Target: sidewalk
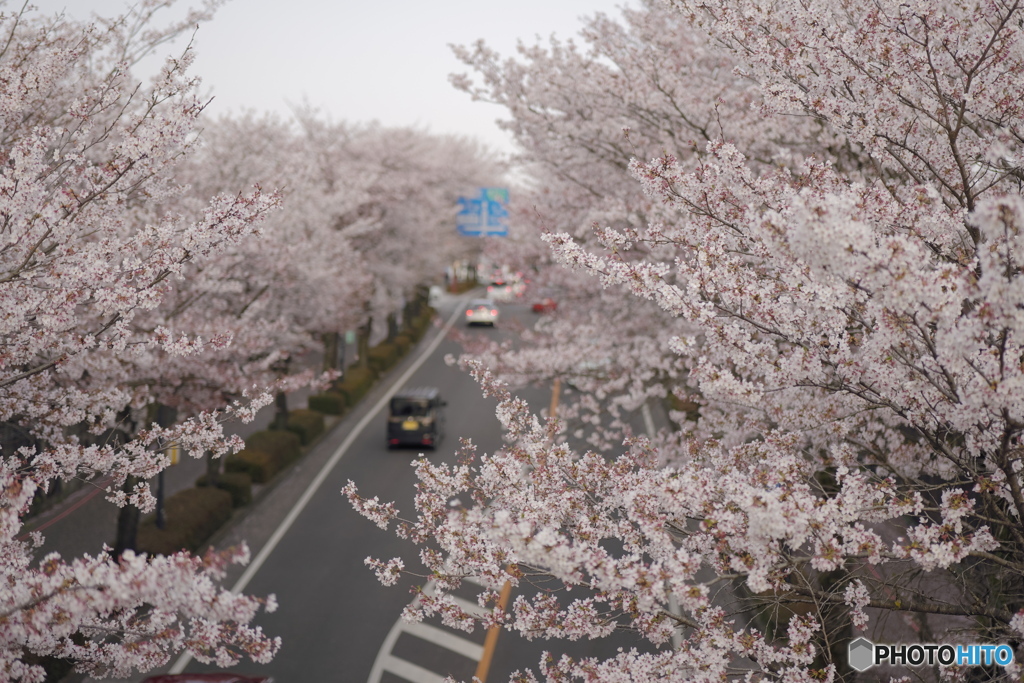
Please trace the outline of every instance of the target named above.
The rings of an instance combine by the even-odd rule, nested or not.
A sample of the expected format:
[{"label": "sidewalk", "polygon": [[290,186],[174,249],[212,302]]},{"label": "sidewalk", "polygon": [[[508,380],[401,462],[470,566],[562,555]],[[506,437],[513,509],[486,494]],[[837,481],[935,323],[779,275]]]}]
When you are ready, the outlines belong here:
[{"label": "sidewalk", "polygon": [[[308,486],[310,477],[316,474],[344,436],[348,425],[364,416],[388,389],[391,375],[400,372],[416,359],[419,347],[439,333],[428,328],[427,333],[395,367],[391,368],[359,403],[340,417],[325,416],[325,432],[304,450],[303,458],[266,484],[253,486],[253,503],[235,510],[230,521],[209,540],[211,546],[223,549],[245,541],[256,554]],[[50,553],[57,552],[65,562],[84,555],[96,556],[102,553],[104,545],[114,545],[119,508],[105,500],[106,478],[101,478],[72,493],[39,514],[25,520],[21,536],[37,531],[43,535],[45,543],[33,553],[35,563]],[[168,497],[179,491],[193,487],[196,480],[206,472],[206,459],[187,456],[164,472],[164,496]],[[267,428],[274,419],[276,407],[272,404],[263,408],[251,423],[229,422],[224,425],[225,434],[245,437]],[[288,410],[307,407],[310,388],[304,388],[288,394]],[[350,369],[357,361],[355,344],[347,344],[344,351],[345,367]],[[446,294],[438,307],[444,316],[448,315],[459,296]],[[84,683],[94,680],[86,675],[71,672],[61,679],[62,683]],[[239,577],[246,567],[232,566],[222,586],[231,586]],[[159,673],[167,666],[145,674],[138,674],[117,683],[133,683],[141,676]],[[311,356],[305,365],[319,369],[321,360]],[[149,483],[156,494],[156,477]]]},{"label": "sidewalk", "polygon": [[[51,552],[58,552],[66,561],[85,554],[94,556],[102,552],[103,544],[114,545],[119,508],[106,501],[104,488],[108,480],[104,477],[87,484],[43,512],[26,520],[21,536],[37,530],[46,538],[44,544],[35,554],[40,558]],[[206,472],[205,458],[193,458],[185,455],[177,465],[170,466],[164,473],[164,498],[182,490],[193,487],[197,479]],[[237,434],[244,439],[255,432],[267,428],[274,418],[275,408],[272,404],[263,408],[252,422],[245,424],[235,421],[224,424],[224,432],[229,435]],[[305,387],[288,395],[288,409],[305,408],[311,390]],[[157,482],[156,478],[150,481],[151,490],[156,494]],[[354,351],[346,354],[347,359],[354,357]]]}]

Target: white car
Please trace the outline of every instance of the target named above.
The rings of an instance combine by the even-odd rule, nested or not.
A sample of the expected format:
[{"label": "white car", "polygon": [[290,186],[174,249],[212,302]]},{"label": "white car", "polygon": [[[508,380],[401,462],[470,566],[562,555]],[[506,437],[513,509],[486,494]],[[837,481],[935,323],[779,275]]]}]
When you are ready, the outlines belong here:
[{"label": "white car", "polygon": [[487,286],[487,294],[492,300],[505,302],[506,303],[511,301],[514,297],[511,286],[503,282],[496,282]]},{"label": "white car", "polygon": [[525,291],[525,283],[518,281],[496,281],[487,287],[487,296],[493,300],[509,303],[522,296]]},{"label": "white car", "polygon": [[476,299],[469,302],[466,312],[465,317],[467,325],[484,324],[494,326],[498,320],[500,315],[498,307],[493,300],[487,299]]}]

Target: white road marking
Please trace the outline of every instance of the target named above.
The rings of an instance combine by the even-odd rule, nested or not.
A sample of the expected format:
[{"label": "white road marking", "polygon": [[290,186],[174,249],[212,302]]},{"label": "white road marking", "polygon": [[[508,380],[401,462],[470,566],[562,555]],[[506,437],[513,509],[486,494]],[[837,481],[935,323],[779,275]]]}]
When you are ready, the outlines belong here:
[{"label": "white road marking", "polygon": [[477,661],[482,657],[484,649],[482,645],[458,636],[453,633],[422,622],[414,622],[405,625],[404,630],[405,632],[432,643],[436,644],[472,660]]},{"label": "white road marking", "polygon": [[[385,394],[371,410],[366,413],[324,466],[242,575],[231,590],[236,593],[241,593],[265,562],[327,477],[364,429],[388,403],[398,387],[404,385],[441,343],[463,310],[457,306],[446,325],[419,357],[389,388]],[[172,674],[182,673],[192,659],[191,653],[183,652],[168,672]]]},{"label": "white road marking", "polygon": [[453,595],[449,595],[450,599],[461,609],[468,614],[481,617],[486,615],[491,611],[482,607],[477,603]]},{"label": "white road marking", "polygon": [[446,678],[417,665],[402,659],[395,657],[389,655],[386,660],[385,669],[414,683],[444,683]]},{"label": "white road marking", "polygon": [[[393,625],[379,651],[366,683],[379,683],[385,671],[396,674],[416,683],[432,683],[436,681],[444,681],[443,677],[391,654],[398,639],[403,633],[407,633],[476,661],[483,656],[484,647],[469,640],[431,625],[420,622],[405,623],[400,617]],[[435,587],[434,581],[428,581],[423,590],[425,594],[433,595]],[[474,603],[455,598],[456,603],[465,603],[477,610],[482,609]],[[413,604],[420,600],[417,596]],[[460,605],[466,611],[466,606]]]},{"label": "white road marking", "polygon": [[656,430],[651,411],[648,404],[645,402],[642,406],[641,411],[647,435],[652,440],[656,435]]}]

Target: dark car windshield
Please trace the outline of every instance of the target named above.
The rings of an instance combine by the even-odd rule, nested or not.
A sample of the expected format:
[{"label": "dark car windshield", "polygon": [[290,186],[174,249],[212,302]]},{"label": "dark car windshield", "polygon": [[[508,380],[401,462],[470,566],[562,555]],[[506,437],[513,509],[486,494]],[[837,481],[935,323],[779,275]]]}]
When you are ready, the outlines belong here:
[{"label": "dark car windshield", "polygon": [[391,400],[391,414],[396,417],[426,416],[429,412],[430,404],[427,399],[415,399],[396,397]]}]

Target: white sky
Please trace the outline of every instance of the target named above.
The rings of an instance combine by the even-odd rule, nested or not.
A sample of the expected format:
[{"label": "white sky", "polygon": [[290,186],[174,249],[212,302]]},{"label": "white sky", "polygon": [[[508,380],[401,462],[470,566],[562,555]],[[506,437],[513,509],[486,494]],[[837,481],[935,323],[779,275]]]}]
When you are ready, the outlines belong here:
[{"label": "white sky", "polygon": [[[481,37],[503,56],[512,56],[518,38],[530,45],[553,34],[562,39],[575,37],[581,25],[580,18],[601,12],[618,17],[620,8],[633,0],[518,0],[514,3],[477,0],[232,0],[198,31],[195,43],[197,58],[192,72],[203,78],[203,92],[215,96],[207,112],[215,115],[247,109],[290,114],[289,105],[307,101],[335,121],[365,122],[376,120],[387,125],[420,127],[436,133],[453,133],[476,137],[502,152],[512,150],[511,139],[493,123],[504,115],[501,107],[474,101],[448,84],[449,73],[468,71],[452,54],[447,44],[470,44]],[[123,0],[31,0],[44,14],[63,10],[74,18],[87,19],[93,14],[115,16],[132,3]]]}]

